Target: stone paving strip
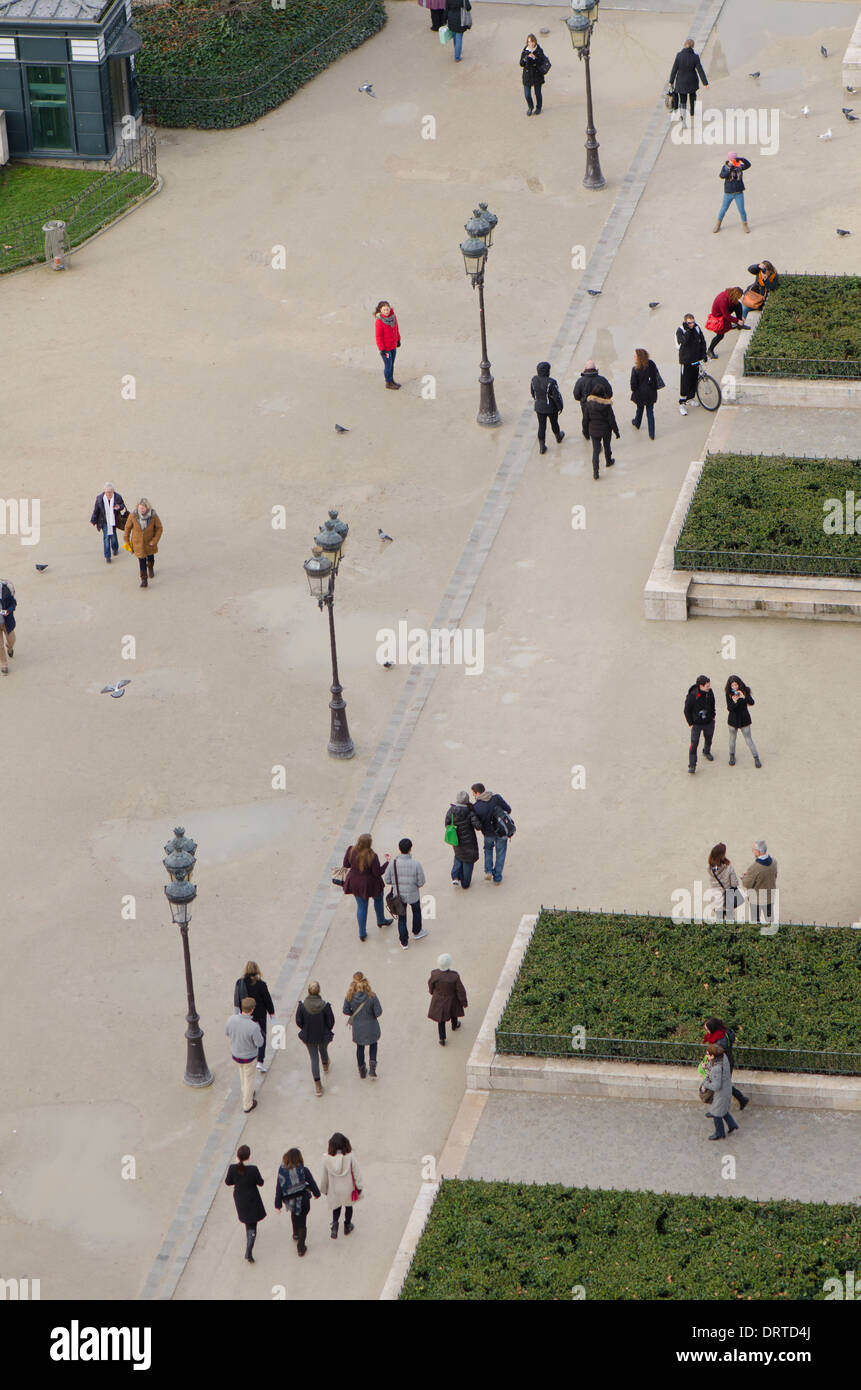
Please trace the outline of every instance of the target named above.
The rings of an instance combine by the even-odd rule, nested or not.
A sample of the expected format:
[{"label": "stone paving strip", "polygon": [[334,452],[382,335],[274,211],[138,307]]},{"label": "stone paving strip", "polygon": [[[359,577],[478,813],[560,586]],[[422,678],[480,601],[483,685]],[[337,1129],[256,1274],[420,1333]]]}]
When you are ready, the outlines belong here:
[{"label": "stone paving strip", "polygon": [[[238,1103],[238,1084],[235,1080],[200,1155],[160,1250],[141,1290],[142,1299],[171,1299],[241,1136],[245,1120]],[[565,364],[556,374],[563,376],[593,308],[586,288],[601,289],[625,235],[670,126],[662,97],[658,102],[559,331],[549,357]],[[461,620],[535,445],[533,411],[526,407],[515,425],[511,440],[431,625],[440,628],[456,626]],[[339,833],[332,838],[336,845],[350,843],[357,833],[374,823],[389,790],[394,775],[441,667],[412,667],[402,695],[369,764],[359,795]],[[274,992],[279,999],[295,998],[294,981],[307,978],[334,916],[337,900],[331,889],[331,873],[341,859],[334,851],[280,972]],[[705,46],[725,0],[704,0],[690,29],[700,51]],[[285,1025],[288,1016],[279,1009],[274,1022]]]}]

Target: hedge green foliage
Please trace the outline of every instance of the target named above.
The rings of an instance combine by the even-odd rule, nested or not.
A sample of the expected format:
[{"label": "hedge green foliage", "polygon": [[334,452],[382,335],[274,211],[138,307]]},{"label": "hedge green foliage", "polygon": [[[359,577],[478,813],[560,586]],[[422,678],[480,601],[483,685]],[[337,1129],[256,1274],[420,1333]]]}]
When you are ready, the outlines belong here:
[{"label": "hedge green foliage", "polygon": [[254,0],[232,7],[207,0],[176,0],[172,5],[134,10],[134,26],[144,40],[135,64],[139,95],[147,122],[174,127],[225,128],[250,123],[282,102],[348,50],[358,46],[383,27],[386,18],[383,0],[285,0],[284,8],[274,8],[271,0]]},{"label": "hedge green foliage", "polygon": [[444,1180],[418,1246],[400,1297],[404,1300],[571,1300],[574,1287],[582,1285],[586,1300],[817,1300],[825,1298],[825,1281],[858,1269],[861,1258],[861,1224],[857,1206],[620,1191],[496,1182]]},{"label": "hedge green foliage", "polygon": [[745,358],[744,375],[761,375],[852,378],[861,378],[861,285],[857,276],[839,276],[782,275],[778,288],[770,293]]},{"label": "hedge green foliage", "polygon": [[[707,458],[675,551],[676,569],[731,569],[764,572],[861,574],[861,521],[852,529],[859,534],[831,534],[836,501],[845,509],[841,521],[846,531],[846,492],[854,492],[861,501],[861,464],[858,460],[806,459],[777,456],[714,454]],[[832,562],[794,564],[792,556],[831,557]],[[709,561],[710,552],[739,557],[738,561]],[[760,556],[787,557],[786,563],[774,564]]]},{"label": "hedge green foliage", "polygon": [[[775,937],[761,937],[757,925],[692,924],[665,918],[543,909],[498,1029],[501,1052],[583,1056],[569,1047],[573,1027],[586,1028],[586,1055],[599,1053],[597,1038],[664,1040],[687,1045],[678,1054],[667,1052],[666,1061],[701,1060],[702,1019],[712,1013],[741,1028],[735,1054],[738,1064],[769,1066],[768,1048],[851,1054],[857,1062],[834,1069],[861,1072],[861,994],[858,984],[861,961],[861,933],[848,928],[817,931],[811,926],[783,925]],[[559,1035],[555,1045],[535,1047],[502,1034]]]}]

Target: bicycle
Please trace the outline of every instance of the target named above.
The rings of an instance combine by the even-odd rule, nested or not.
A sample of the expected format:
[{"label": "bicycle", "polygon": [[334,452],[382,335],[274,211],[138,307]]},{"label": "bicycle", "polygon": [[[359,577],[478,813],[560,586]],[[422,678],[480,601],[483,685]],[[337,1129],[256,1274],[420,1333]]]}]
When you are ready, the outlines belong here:
[{"label": "bicycle", "polygon": [[717,380],[704,371],[702,364],[699,365],[699,374],[696,389],[696,396],[700,405],[708,411],[713,412],[719,408],[722,400],[721,388]]}]

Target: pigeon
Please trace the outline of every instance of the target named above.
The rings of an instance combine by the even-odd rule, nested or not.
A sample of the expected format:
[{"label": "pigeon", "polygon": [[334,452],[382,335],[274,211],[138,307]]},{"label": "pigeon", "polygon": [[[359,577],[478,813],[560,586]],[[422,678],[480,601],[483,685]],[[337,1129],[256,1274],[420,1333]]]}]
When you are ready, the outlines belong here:
[{"label": "pigeon", "polygon": [[841,108],[844,115],[847,115],[854,111],[854,108]]},{"label": "pigeon", "polygon": [[749,77],[754,79],[759,78],[761,74],[758,70],[757,72],[751,73],[750,72]]},{"label": "pigeon", "polygon": [[848,86],[845,89],[846,92],[850,94],[855,94],[856,90],[854,87]]},{"label": "pigeon", "polygon": [[386,542],[390,542],[394,539],[390,535],[386,534],[381,528],[378,528],[378,535],[381,541]]},{"label": "pigeon", "polygon": [[101,693],[105,693],[109,694],[114,698],[121,698],[124,694],[124,687],[130,683],[129,679],[124,679],[117,682],[113,685],[108,685],[102,688]]},{"label": "pigeon", "polygon": [[801,113],[804,118],[808,117],[810,112],[809,106],[805,105],[802,109]]},{"label": "pigeon", "polygon": [[844,112],[845,118],[850,122],[858,121],[859,117],[849,112]]},{"label": "pigeon", "polygon": [[660,301],[651,301],[648,306],[651,310],[659,307]]},{"label": "pigeon", "polygon": [[824,45],[820,45],[820,52],[823,58],[828,58],[828,53],[826,48]]},{"label": "pigeon", "polygon": [[547,35],[551,32],[549,28],[541,28],[539,32],[542,35]]},{"label": "pigeon", "polygon": [[376,95],[373,90],[373,84],[366,82],[361,85],[358,90],[372,97]]},{"label": "pigeon", "polygon": [[388,661],[383,663],[384,670],[385,669],[390,669],[393,667],[394,663]]},{"label": "pigeon", "polygon": [[828,141],[832,139],[832,132],[830,128],[824,133],[820,134],[818,138],[823,141]]},{"label": "pigeon", "polygon": [[587,289],[587,293],[591,296],[596,297],[601,294],[601,290]]},{"label": "pigeon", "polygon": [[838,236],[844,237],[851,234],[851,230],[841,229],[836,229]]},{"label": "pigeon", "polygon": [[344,433],[349,432],[348,428],[341,425],[336,422],[335,427],[336,432],[340,434]]},{"label": "pigeon", "polygon": [[48,568],[48,564],[36,564],[35,568],[39,573],[44,572]]}]

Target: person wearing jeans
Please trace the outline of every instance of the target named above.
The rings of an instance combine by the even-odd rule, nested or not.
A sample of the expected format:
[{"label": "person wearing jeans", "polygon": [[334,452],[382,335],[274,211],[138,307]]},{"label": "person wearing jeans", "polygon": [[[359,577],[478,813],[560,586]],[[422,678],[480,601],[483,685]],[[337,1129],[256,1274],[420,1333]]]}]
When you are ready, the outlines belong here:
[{"label": "person wearing jeans", "polygon": [[[344,893],[355,897],[360,942],[367,939],[368,901],[373,898],[377,924],[381,928],[391,924],[393,919],[385,916],[383,892],[384,886],[380,862],[372,847],[372,838],[369,833],[358,836],[355,845],[349,846],[344,856],[342,866],[348,870],[343,887]],[[390,857],[386,854],[384,862]]]},{"label": "person wearing jeans", "polygon": [[299,1038],[305,1045],[309,1054],[316,1096],[320,1097],[323,1093],[320,1074],[320,1061],[325,1072],[329,1071],[328,1047],[334,1036],[334,1015],[331,1005],[322,999],[319,982],[309,981],[306,999],[298,1004],[294,1021],[299,1029]]},{"label": "person wearing jeans", "polygon": [[[719,1043],[726,1053],[729,1062],[731,1078],[734,1070],[733,1048],[734,1034],[730,1035],[726,1025],[722,1019],[713,1016],[705,1019],[705,1043]],[[744,1110],[750,1100],[734,1084],[731,1088],[731,1096],[738,1101],[740,1110]]]},{"label": "person wearing jeans", "polygon": [[714,1133],[706,1137],[711,1140],[720,1140],[725,1137],[724,1120],[731,1134],[739,1128],[730,1113],[731,1097],[731,1071],[728,1058],[722,1046],[718,1043],[710,1043],[706,1048],[711,1061],[706,1078],[706,1086],[714,1092],[707,1115],[714,1120]]},{"label": "person wearing jeans", "polygon": [[429,933],[422,927],[421,890],[426,881],[422,865],[411,856],[412,841],[406,837],[399,841],[399,854],[387,864],[383,875],[385,883],[391,886],[406,906],[403,914],[397,916],[399,939],[403,949],[409,949],[406,907],[412,911],[412,932],[414,939],[425,939]]},{"label": "person wearing jeans", "polygon": [[599,474],[600,451],[603,444],[606,467],[613,466],[615,462],[611,450],[611,435],[615,434],[617,440],[620,436],[613,408],[612,396],[600,395],[596,386],[596,393],[589,395],[586,400],[584,414],[584,424],[592,443],[592,455],[593,479],[598,480]]},{"label": "person wearing jeans", "polygon": [[323,1157],[322,1174],[320,1190],[328,1199],[331,1215],[330,1238],[337,1239],[340,1216],[343,1207],[345,1216],[344,1235],[349,1235],[353,1229],[353,1191],[361,1196],[363,1188],[362,1174],[346,1136],[336,1131],[330,1139],[327,1152]]},{"label": "person wearing jeans", "polygon": [[471,25],[471,18],[466,25],[463,21],[469,14],[471,7],[470,0],[448,0],[446,8],[446,25],[453,36],[454,61],[461,61],[464,31]]},{"label": "person wearing jeans", "polygon": [[118,555],[118,529],[124,527],[128,512],[121,495],[117,493],[111,483],[106,483],[103,492],[96,498],[91,517],[91,523],[101,534],[105,559],[107,563],[111,563],[112,556]]},{"label": "person wearing jeans", "polygon": [[658,368],[645,349],[637,348],[634,354],[634,363],[630,376],[631,398],[635,405],[635,415],[631,423],[638,430],[641,426],[644,410],[646,414],[649,438],[655,440],[655,429],[654,406],[658,397],[658,392],[664,385]]},{"label": "person wearing jeans", "polygon": [[445,828],[449,834],[454,827],[456,841],[453,845],[453,860],[451,872],[452,882],[467,890],[471,882],[474,866],[479,856],[477,836],[469,796],[466,791],[461,791],[448,809],[445,819]]},{"label": "person wearing jeans", "polygon": [[735,765],[737,732],[740,730],[752,754],[756,768],[761,768],[762,764],[751,734],[751,718],[748,709],[755,704],[751,690],[740,677],[733,675],[727,681],[725,691],[728,712],[729,736],[729,764]]},{"label": "person wearing jeans", "polygon": [[383,362],[384,380],[386,389],[400,389],[400,384],[394,381],[394,366],[397,348],[401,345],[398,323],[395,313],[388,301],[380,301],[374,310],[376,344]]},{"label": "person wearing jeans", "polygon": [[750,161],[739,156],[737,152],[730,152],[720,171],[719,175],[724,185],[724,193],[716,224],[712,231],[716,233],[720,232],[723,219],[731,203],[736,203],[745,233],[750,232],[744,201],[744,187],[743,172],[750,167]]},{"label": "person wearing jeans", "polygon": [[701,733],[704,740],[704,757],[709,761],[714,761],[711,749],[715,726],[715,699],[708,676],[700,675],[687,692],[684,708],[684,717],[690,729],[689,758],[688,771],[692,774],[696,773],[697,759],[697,750]]},{"label": "person wearing jeans", "polygon": [[472,821],[475,828],[482,831],[484,839],[484,865],[485,879],[498,884],[502,881],[502,875],[507,851],[508,837],[496,833],[496,809],[500,808],[510,815],[511,807],[500,794],[488,792],[483,783],[475,783],[471,789],[475,798],[472,810]]}]

